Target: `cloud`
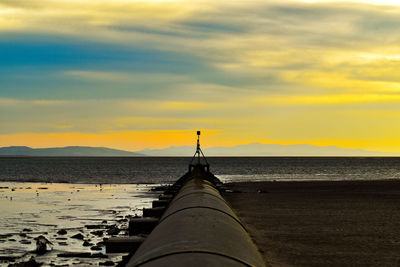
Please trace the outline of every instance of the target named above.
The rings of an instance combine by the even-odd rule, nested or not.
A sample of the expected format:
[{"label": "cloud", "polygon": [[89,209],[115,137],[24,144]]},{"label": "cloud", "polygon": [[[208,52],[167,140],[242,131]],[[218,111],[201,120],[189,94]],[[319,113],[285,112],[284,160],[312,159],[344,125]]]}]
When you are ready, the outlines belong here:
[{"label": "cloud", "polygon": [[233,119],[220,112],[221,107],[231,114],[238,112],[236,106],[220,103],[176,101],[156,100],[130,99],[88,100],[53,101],[45,100],[25,100],[0,98],[0,133],[5,134],[24,132],[44,133],[49,132],[93,132],[97,133],[105,131],[168,129],[192,129],[196,126],[209,129],[218,128],[233,123]]},{"label": "cloud", "polygon": [[127,73],[113,72],[98,71],[78,70],[72,70],[68,71],[65,71],[64,74],[71,77],[79,79],[95,81],[103,81],[120,82],[129,80],[131,76]]},{"label": "cloud", "polygon": [[307,106],[312,105],[334,105],[372,103],[400,103],[400,94],[339,94],[337,95],[304,95],[276,96],[260,98],[255,99],[254,102],[259,103],[268,103],[269,105],[288,106],[303,105]]},{"label": "cloud", "polygon": [[[392,132],[398,130],[392,121],[398,118],[400,54],[400,7],[379,5],[378,1],[353,1],[346,3],[325,1],[233,1],[224,3],[212,1],[133,1],[123,0],[94,2],[81,0],[9,1],[0,2],[0,119],[2,133],[35,132],[94,132],[143,129],[191,129],[197,126],[235,132],[236,140],[294,139],[309,140],[323,139],[336,140],[335,136],[373,140],[392,137],[389,133],[383,136],[378,132],[379,127]],[[381,119],[370,120],[370,111],[381,115]],[[368,132],[367,127],[377,129]],[[349,130],[344,135],[344,126]],[[358,114],[361,109],[365,116]]]}]

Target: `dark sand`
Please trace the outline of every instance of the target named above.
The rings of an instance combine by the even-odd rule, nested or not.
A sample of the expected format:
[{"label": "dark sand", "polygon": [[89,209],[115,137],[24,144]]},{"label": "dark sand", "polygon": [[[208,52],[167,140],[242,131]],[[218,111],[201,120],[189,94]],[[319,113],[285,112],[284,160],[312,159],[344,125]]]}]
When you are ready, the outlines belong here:
[{"label": "dark sand", "polygon": [[232,183],[226,185],[235,192],[223,193],[244,224],[263,255],[267,266],[400,266],[400,181],[351,181],[331,182],[272,182]]}]

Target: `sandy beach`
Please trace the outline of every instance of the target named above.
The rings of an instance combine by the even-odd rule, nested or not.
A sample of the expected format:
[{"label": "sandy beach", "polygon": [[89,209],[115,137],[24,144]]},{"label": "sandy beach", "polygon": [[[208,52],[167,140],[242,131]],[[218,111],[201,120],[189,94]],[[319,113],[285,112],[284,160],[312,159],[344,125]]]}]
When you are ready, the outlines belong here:
[{"label": "sandy beach", "polygon": [[258,246],[268,266],[400,266],[400,181],[334,181],[292,182],[254,182],[232,183],[226,185],[233,192],[226,192],[224,196],[244,223],[253,239]]}]

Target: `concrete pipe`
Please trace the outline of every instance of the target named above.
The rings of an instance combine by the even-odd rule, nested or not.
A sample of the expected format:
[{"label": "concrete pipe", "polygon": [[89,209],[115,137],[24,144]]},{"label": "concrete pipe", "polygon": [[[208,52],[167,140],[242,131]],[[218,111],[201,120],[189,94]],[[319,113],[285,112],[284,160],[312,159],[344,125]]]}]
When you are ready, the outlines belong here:
[{"label": "concrete pipe", "polygon": [[199,171],[193,173],[192,177],[188,179],[174,198],[162,216],[159,223],[125,266],[143,266],[147,267],[168,266],[265,266],[262,257],[238,218],[223,198],[211,183],[202,178],[204,173]]}]

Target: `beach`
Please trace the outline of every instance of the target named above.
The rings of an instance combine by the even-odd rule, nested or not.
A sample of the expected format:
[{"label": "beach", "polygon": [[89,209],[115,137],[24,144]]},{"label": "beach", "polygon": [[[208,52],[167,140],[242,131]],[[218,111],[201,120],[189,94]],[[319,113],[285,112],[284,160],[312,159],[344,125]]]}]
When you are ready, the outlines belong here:
[{"label": "beach", "polygon": [[382,180],[380,181],[336,181],[248,182],[232,183],[226,184],[228,189],[224,196],[242,221],[264,257],[267,266],[400,266],[400,180]]},{"label": "beach", "polygon": [[[27,261],[32,257],[44,267],[49,266],[78,266],[99,265],[112,262],[119,262],[126,253],[105,254],[105,248],[104,241],[111,237],[122,237],[127,236],[128,221],[132,217],[141,215],[143,207],[151,207],[151,201],[158,197],[159,192],[150,191],[151,188],[158,186],[158,184],[89,184],[47,183],[5,182],[0,182],[0,266]],[[46,238],[50,243],[45,254],[39,256],[36,252],[36,238],[41,236]]]}]

